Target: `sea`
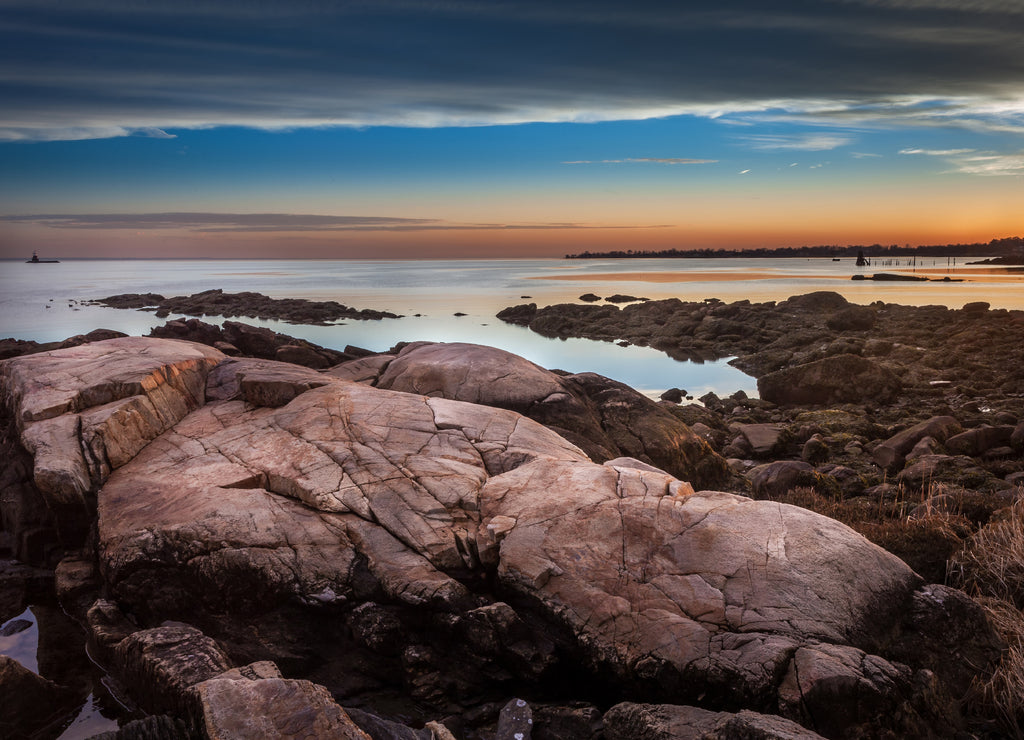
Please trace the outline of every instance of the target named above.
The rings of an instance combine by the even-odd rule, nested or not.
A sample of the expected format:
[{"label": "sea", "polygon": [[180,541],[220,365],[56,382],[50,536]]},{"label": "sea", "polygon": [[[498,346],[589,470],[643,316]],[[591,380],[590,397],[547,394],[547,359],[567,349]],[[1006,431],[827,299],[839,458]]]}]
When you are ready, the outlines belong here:
[{"label": "sea", "polygon": [[[680,362],[650,348],[581,339],[549,339],[494,317],[504,307],[533,302],[540,306],[578,301],[585,292],[604,297],[621,294],[650,299],[782,301],[791,296],[818,290],[834,290],[856,303],[886,302],[957,307],[983,299],[995,308],[1024,309],[1024,274],[967,264],[964,258],[912,258],[902,257],[858,269],[852,259],[746,258],[708,259],[631,259],[353,260],[63,260],[55,264],[27,264],[22,260],[0,261],[0,336],[50,342],[103,327],[141,336],[176,315],[160,320],[151,311],[114,309],[87,304],[91,300],[121,293],[156,293],[169,297],[219,288],[226,292],[255,291],[271,296],[337,301],[351,307],[377,309],[399,314],[403,318],[374,321],[345,320],[330,326],[305,326],[276,321],[237,319],[340,350],[348,344],[382,352],[402,341],[468,342],[499,347],[546,367],[571,372],[593,371],[624,383],[654,398],[668,388],[679,388],[697,398],[710,391],[723,396],[740,390],[756,396],[756,381],[728,364],[731,357],[712,362]],[[929,283],[851,281],[853,274],[881,271],[914,273],[933,278]],[[203,320],[219,324],[223,317],[207,316]]]}]

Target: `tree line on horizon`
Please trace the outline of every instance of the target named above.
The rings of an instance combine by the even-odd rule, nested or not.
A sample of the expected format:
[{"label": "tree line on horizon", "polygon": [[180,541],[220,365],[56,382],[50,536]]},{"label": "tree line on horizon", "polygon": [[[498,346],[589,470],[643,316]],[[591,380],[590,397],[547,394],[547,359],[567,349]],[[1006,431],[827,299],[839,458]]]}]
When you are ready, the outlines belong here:
[{"label": "tree line on horizon", "polygon": [[914,246],[908,245],[826,245],[732,250],[721,248],[672,249],[660,250],[615,250],[603,252],[586,251],[575,254],[566,254],[565,259],[623,258],[723,258],[754,257],[782,257],[855,258],[860,254],[870,258],[891,256],[958,257],[987,256],[992,257],[1016,255],[1024,252],[1024,237],[1015,236],[968,244],[924,245]]}]

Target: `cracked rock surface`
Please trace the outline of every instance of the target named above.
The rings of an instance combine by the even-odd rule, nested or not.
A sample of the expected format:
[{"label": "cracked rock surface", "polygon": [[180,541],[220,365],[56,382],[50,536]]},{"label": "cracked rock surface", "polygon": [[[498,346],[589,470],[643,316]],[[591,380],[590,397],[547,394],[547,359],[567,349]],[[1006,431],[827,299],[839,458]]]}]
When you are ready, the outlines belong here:
[{"label": "cracked rock surface", "polygon": [[[950,721],[927,700],[944,694],[931,673],[871,653],[899,628],[899,610],[923,583],[905,563],[833,520],[796,507],[695,488],[646,464],[626,459],[598,465],[564,437],[515,411],[449,399],[417,379],[405,393],[397,379],[415,375],[415,351],[390,363],[378,388],[274,361],[229,359],[208,347],[160,339],[120,339],[8,361],[0,374],[5,401],[34,467],[35,489],[59,513],[72,492],[83,510],[97,500],[97,553],[106,596],[143,628],[171,619],[191,623],[225,642],[230,659],[291,659],[288,677],[317,679],[339,700],[361,695],[350,679],[369,658],[385,668],[362,673],[401,683],[418,701],[457,708],[469,685],[480,696],[490,684],[548,687],[570,675],[617,695],[781,714],[812,728],[824,702],[899,709],[904,731],[913,732]],[[327,647],[345,627],[353,649],[340,658]],[[854,711],[838,715],[842,734],[864,720]],[[426,356],[420,378],[429,377],[436,359]],[[562,391],[540,386],[545,399]],[[497,383],[492,393],[511,398]]]}]

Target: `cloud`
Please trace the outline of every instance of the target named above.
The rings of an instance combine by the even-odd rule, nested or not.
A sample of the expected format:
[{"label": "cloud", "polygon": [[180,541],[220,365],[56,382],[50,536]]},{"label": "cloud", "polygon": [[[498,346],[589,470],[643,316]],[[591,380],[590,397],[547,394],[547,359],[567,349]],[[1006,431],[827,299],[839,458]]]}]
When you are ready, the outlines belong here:
[{"label": "cloud", "polygon": [[958,149],[936,150],[932,150],[916,148],[907,148],[899,151],[899,154],[906,155],[922,155],[944,157],[969,153],[975,150],[970,149]]},{"label": "cloud", "polygon": [[1020,55],[1021,3],[1012,0],[837,0],[809,3],[804,0],[696,0],[687,3],[605,0],[511,0],[493,3],[380,0],[373,2],[194,0],[79,0],[0,0],[0,140],[50,140],[157,134],[182,129],[235,125],[272,129],[318,126],[472,126],[542,122],[632,120],[683,114],[706,116],[741,125],[729,117],[777,111],[800,118],[876,124],[919,119],[968,127],[1024,129],[1024,55]]},{"label": "cloud", "polygon": [[187,212],[171,213],[93,214],[40,214],[0,216],[0,222],[28,223],[55,229],[174,230],[183,230],[201,233],[249,233],[375,231],[451,231],[611,229],[645,229],[668,228],[663,224],[627,225],[612,226],[569,222],[526,223],[455,223],[438,219],[366,216],[338,216],[307,214],[285,214],[273,213],[239,214]]},{"label": "cloud", "polygon": [[636,163],[647,163],[677,165],[680,164],[705,164],[718,162],[718,160],[712,159],[680,158],[626,158],[624,159],[586,160],[575,160],[562,162],[562,164],[613,164]]},{"label": "cloud", "polygon": [[915,148],[907,148],[898,153],[905,155],[924,155],[943,159],[953,168],[949,172],[983,176],[1017,176],[1024,175],[1024,152],[1002,153],[965,148],[959,149],[936,150]]},{"label": "cloud", "polygon": [[852,143],[853,138],[845,135],[831,134],[798,134],[794,135],[753,135],[741,137],[744,141],[749,142],[754,149],[763,150],[784,150],[825,151],[835,149]]}]

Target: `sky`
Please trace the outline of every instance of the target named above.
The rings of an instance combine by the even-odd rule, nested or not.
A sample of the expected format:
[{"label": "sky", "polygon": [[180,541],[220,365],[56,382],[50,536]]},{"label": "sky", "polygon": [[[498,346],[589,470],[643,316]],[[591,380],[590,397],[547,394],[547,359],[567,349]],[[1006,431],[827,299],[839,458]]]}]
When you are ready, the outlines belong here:
[{"label": "sky", "polygon": [[425,258],[430,257],[540,257],[614,249],[750,248],[828,244],[935,244],[975,242],[1024,234],[1024,7],[1022,0],[704,0],[669,2],[590,0],[445,1],[211,0],[0,0],[0,258],[55,257]]}]

